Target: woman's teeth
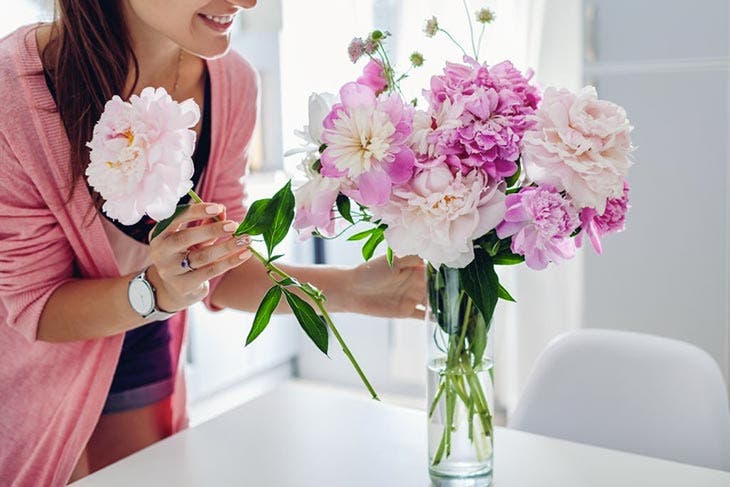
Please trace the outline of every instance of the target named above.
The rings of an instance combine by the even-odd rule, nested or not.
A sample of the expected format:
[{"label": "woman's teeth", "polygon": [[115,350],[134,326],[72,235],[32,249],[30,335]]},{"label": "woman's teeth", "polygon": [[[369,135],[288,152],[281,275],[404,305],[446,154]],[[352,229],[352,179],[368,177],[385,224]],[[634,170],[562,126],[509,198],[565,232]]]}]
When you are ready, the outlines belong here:
[{"label": "woman's teeth", "polygon": [[206,18],[219,24],[225,25],[233,21],[234,16],[230,15],[224,16],[218,16],[204,15]]}]

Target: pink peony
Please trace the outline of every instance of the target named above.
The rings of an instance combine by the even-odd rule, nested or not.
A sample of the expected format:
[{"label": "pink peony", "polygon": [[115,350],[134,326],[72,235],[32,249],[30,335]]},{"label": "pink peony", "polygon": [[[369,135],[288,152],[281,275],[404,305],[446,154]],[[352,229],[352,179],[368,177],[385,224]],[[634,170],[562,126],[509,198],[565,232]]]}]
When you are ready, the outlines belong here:
[{"label": "pink peony", "polygon": [[602,254],[601,238],[606,235],[612,233],[624,231],[626,214],[629,208],[629,187],[628,182],[624,182],[624,188],[622,196],[618,198],[610,198],[607,200],[605,210],[600,216],[594,208],[584,208],[580,214],[581,225],[582,231],[576,236],[576,246],[582,247],[582,238],[584,233],[589,239],[594,249],[598,254]]},{"label": "pink peony", "polygon": [[575,242],[569,237],[579,224],[578,212],[556,189],[549,186],[523,188],[519,193],[509,194],[506,199],[507,209],[503,221],[497,228],[497,234],[500,239],[512,236],[511,248],[514,253],[525,256],[526,263],[530,268],[538,270],[544,269],[549,262],[558,262],[562,260],[572,258],[575,252]]},{"label": "pink peony", "polygon": [[191,99],[177,104],[163,88],[145,88],[139,96],[133,95],[127,103],[117,96],[108,101],[98,123],[94,128],[92,141],[87,144],[90,150],[90,163],[86,170],[87,182],[106,200],[102,208],[109,217],[119,220],[123,225],[131,225],[137,222],[146,214],[159,221],[172,215],[180,198],[192,188],[193,165],[192,158],[196,136],[192,129],[201,116],[197,104]]},{"label": "pink peony", "polygon": [[321,157],[321,175],[331,178],[347,178],[355,184],[356,189],[347,194],[362,205],[382,205],[388,201],[392,186],[408,181],[412,177],[415,158],[407,143],[412,131],[413,109],[395,94],[385,97],[377,98],[372,88],[358,83],[349,83],[340,88],[341,103],[336,104],[323,123],[325,129],[322,134],[322,140],[328,145]]},{"label": "pink peony", "polygon": [[474,258],[473,240],[489,232],[502,220],[505,210],[504,184],[490,180],[482,171],[474,170],[465,175],[460,172],[453,173],[443,164],[421,171],[409,184],[394,189],[393,198],[385,206],[374,209],[375,215],[388,225],[385,236],[394,253],[399,256],[418,255],[427,260],[437,268],[442,264],[456,268],[466,267]]},{"label": "pink peony", "polygon": [[[431,77],[431,90],[423,92],[430,104],[429,111],[433,119],[433,133],[429,135],[429,143],[435,145],[435,153],[442,155],[453,168],[466,173],[475,168],[483,169],[493,178],[505,178],[515,173],[520,152],[519,144],[524,133],[532,124],[529,117],[533,114],[539,100],[538,90],[528,83],[531,73],[524,76],[507,61],[489,68],[466,56],[464,64],[447,63],[443,75]],[[459,109],[457,127],[452,124],[444,125],[438,121],[445,107],[449,110]],[[431,156],[419,152],[419,161],[428,160]]]},{"label": "pink peony", "polygon": [[335,222],[333,208],[339,192],[339,180],[327,178],[315,173],[309,176],[309,180],[294,191],[296,210],[293,226],[299,232],[303,239],[308,238],[315,229],[326,235],[333,236],[335,229]]},{"label": "pink peony", "polygon": [[371,59],[365,67],[362,76],[357,79],[356,82],[363,85],[368,86],[378,95],[384,91],[389,86],[382,66],[380,62]]},{"label": "pink peony", "polygon": [[536,126],[524,135],[522,152],[524,168],[529,179],[540,184],[549,184],[561,191],[566,190],[577,206],[594,208],[598,214],[603,214],[607,198],[619,198],[623,193],[623,184],[631,163],[629,155],[632,150],[630,135],[632,128],[622,107],[598,98],[594,87],[586,87],[576,95],[564,89],[547,88],[542,104],[535,116]]}]

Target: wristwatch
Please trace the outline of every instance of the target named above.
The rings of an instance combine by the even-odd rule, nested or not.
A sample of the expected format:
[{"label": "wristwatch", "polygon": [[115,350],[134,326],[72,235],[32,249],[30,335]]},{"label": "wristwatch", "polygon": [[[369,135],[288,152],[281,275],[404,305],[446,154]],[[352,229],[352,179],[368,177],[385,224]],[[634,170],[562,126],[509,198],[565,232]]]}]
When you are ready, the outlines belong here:
[{"label": "wristwatch", "polygon": [[145,268],[142,272],[130,280],[128,287],[128,300],[132,309],[145,319],[149,318],[155,321],[161,321],[173,316],[174,313],[170,313],[162,310],[157,307],[155,289],[149,281],[146,276],[148,268]]}]

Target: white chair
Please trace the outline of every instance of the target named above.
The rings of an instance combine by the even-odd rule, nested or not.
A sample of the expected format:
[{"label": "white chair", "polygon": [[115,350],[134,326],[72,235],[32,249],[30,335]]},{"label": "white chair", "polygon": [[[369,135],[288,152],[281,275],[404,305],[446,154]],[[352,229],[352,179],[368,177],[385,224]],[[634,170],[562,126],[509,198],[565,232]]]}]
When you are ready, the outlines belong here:
[{"label": "white chair", "polygon": [[672,339],[624,331],[585,329],[561,335],[552,341],[538,358],[509,424],[510,428],[558,438],[706,467],[730,471],[730,413],[727,390],[717,363],[704,351],[693,345]]}]

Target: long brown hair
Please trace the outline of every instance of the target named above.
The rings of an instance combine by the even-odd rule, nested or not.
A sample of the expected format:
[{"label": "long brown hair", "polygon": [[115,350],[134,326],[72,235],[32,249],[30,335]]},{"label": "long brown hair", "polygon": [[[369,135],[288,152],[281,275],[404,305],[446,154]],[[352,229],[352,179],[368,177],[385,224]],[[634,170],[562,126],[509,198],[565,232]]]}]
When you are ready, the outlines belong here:
[{"label": "long brown hair", "polygon": [[105,103],[115,95],[129,96],[123,92],[131,67],[135,76],[134,86],[138,77],[138,66],[122,11],[121,0],[55,0],[55,17],[51,31],[50,40],[41,54],[44,66],[55,89],[58,110],[70,143],[71,182],[70,198],[78,181],[83,178],[90,158],[86,144],[91,138],[94,126],[102,113]]}]

